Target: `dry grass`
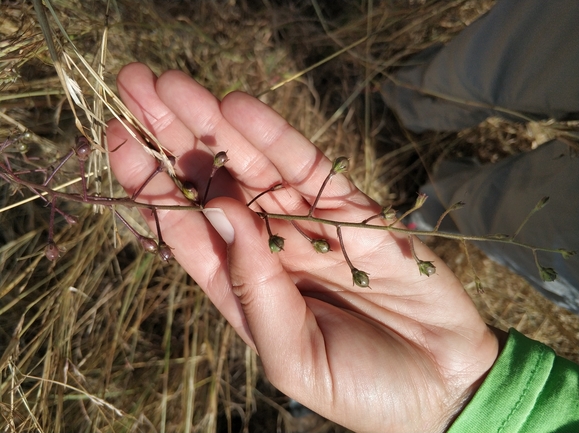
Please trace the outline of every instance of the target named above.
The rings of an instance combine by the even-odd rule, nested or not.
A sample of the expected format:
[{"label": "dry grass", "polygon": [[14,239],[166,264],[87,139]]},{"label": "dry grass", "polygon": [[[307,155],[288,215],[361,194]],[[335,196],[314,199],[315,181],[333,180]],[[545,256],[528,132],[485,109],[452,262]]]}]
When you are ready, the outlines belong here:
[{"label": "dry grass", "polygon": [[[26,130],[32,132],[27,155],[54,162],[68,150],[80,128],[99,146],[106,148],[100,123],[114,113],[127,115],[107,89],[115,90],[114,77],[122,65],[132,61],[145,61],[157,74],[169,68],[185,70],[220,97],[235,89],[258,95],[331,156],[346,155],[353,161],[352,178],[363,190],[382,203],[405,204],[426,177],[431,163],[442,155],[475,152],[491,161],[533,146],[527,131],[515,125],[495,121],[459,134],[410,135],[384,112],[376,92],[382,73],[396,66],[402,59],[434,43],[446,41],[492,6],[492,0],[460,0],[452,2],[408,1],[375,2],[370,11],[358,1],[342,2],[339,9],[330,2],[298,1],[252,9],[244,3],[117,0],[111,3],[106,27],[106,3],[63,0],[50,2],[76,49],[68,42],[52,16],[49,20],[62,70],[79,84],[86,106],[73,109],[40,28],[33,7],[27,3],[0,3],[0,137],[9,137]],[[81,217],[81,223],[70,227],[59,221],[57,242],[68,249],[60,261],[50,265],[41,253],[46,241],[48,211],[37,201],[0,213],[0,417],[0,426],[7,431],[162,431],[254,431],[339,432],[344,430],[314,415],[294,420],[289,412],[288,401],[267,383],[254,353],[247,349],[199,289],[176,263],[165,264],[141,252],[127,232],[115,227],[110,216],[79,205],[67,210]],[[472,251],[477,272],[490,291],[473,297],[486,319],[502,328],[513,326],[555,347],[560,353],[577,361],[578,318],[552,307],[521,280]],[[468,291],[472,292],[470,271],[455,244],[441,243],[434,246],[461,276]],[[91,168],[102,175],[101,191],[121,193],[106,172],[106,154],[102,152]],[[26,195],[0,182],[0,210]],[[146,229],[135,214],[127,211],[123,214],[145,234]],[[64,181],[79,174],[67,167],[57,181]],[[355,44],[351,49],[330,60],[331,55]],[[298,75],[272,92],[267,89]],[[313,65],[318,65],[305,75],[297,73]],[[69,54],[69,64],[63,61],[62,52]]]}]

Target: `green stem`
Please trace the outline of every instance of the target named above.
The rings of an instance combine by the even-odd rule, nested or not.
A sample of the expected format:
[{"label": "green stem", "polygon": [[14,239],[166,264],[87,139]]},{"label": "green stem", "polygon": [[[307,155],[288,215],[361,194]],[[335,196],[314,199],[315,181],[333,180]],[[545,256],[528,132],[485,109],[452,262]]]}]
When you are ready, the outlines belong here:
[{"label": "green stem", "polygon": [[495,242],[515,245],[532,250],[559,253],[561,252],[557,249],[536,247],[526,243],[515,241],[510,237],[506,237],[503,235],[490,235],[484,236],[466,235],[447,232],[438,232],[422,230],[417,230],[392,226],[394,225],[383,226],[360,223],[346,222],[320,218],[304,215],[292,215],[257,212],[263,218],[266,214],[268,218],[290,221],[306,221],[335,226],[369,229],[386,231],[405,234],[406,235],[410,234],[418,236],[432,236],[450,239],[459,240],[487,242]]},{"label": "green stem", "polygon": [[330,179],[334,176],[335,173],[332,170],[327,176],[323,182],[313,203],[308,213],[308,217],[311,217],[321,197],[322,193]]},{"label": "green stem", "polygon": [[341,226],[337,224],[336,228],[340,246],[345,259],[347,263],[352,271],[356,269],[353,265],[346,252],[346,251],[341,231]]}]

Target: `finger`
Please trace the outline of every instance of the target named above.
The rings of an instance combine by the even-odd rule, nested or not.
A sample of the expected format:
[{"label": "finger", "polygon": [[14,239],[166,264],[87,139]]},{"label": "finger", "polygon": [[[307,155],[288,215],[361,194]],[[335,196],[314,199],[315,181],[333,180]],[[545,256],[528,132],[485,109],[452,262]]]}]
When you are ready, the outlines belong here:
[{"label": "finger", "polygon": [[[121,122],[115,119],[108,123],[107,136],[109,148],[115,150],[109,154],[112,169],[117,179],[131,197],[137,192],[157,169],[159,165],[158,161],[144,150],[141,143],[137,141]],[[189,205],[174,183],[166,173],[160,173],[152,178],[136,199],[140,202],[174,205]]]},{"label": "finger", "polygon": [[[117,78],[119,92],[123,101],[131,111],[176,158],[175,170],[181,181],[190,181],[203,196],[210,174],[214,155],[179,119],[170,108],[165,105],[157,95],[156,87],[158,79],[146,65],[134,63],[126,66],[121,70]],[[232,187],[233,182],[225,170],[221,170],[215,176],[212,183],[213,187],[211,191],[213,196],[224,194],[240,198],[238,189]]]},{"label": "finger", "polygon": [[[269,107],[252,97],[240,92],[234,92],[224,98],[221,109],[224,117],[234,127],[259,151],[269,159],[288,183],[312,203],[332,166],[332,161],[325,157],[322,152],[301,134],[287,123],[282,117]],[[351,203],[360,203],[366,205],[377,206],[363,194],[344,176],[336,175],[325,189],[319,207],[334,208],[344,206],[344,199]],[[248,125],[250,119],[253,125],[260,125],[260,128],[253,128]]]},{"label": "finger", "polygon": [[[230,290],[226,261],[226,245],[200,212],[188,210],[165,211],[161,210],[158,213],[163,240],[173,249],[174,256],[187,272],[203,289],[211,300],[246,342],[251,342],[251,337],[238,300]],[[121,123],[115,120],[109,123],[107,134],[111,147],[126,142],[118,150],[110,154],[111,167],[118,181],[130,194],[139,187],[155,168],[156,163],[129,134]],[[161,173],[154,178],[138,201],[147,203],[189,205],[167,174]],[[152,213],[147,209],[141,212],[151,229],[155,232],[156,226]]]},{"label": "finger", "polygon": [[159,140],[164,146],[176,155],[181,155],[200,145],[193,134],[161,100],[158,96],[155,87],[158,79],[146,65],[138,63],[132,63],[122,68],[117,77],[117,84],[120,96],[127,107]]},{"label": "finger", "polygon": [[[275,166],[259,151],[250,143],[222,116],[220,102],[205,88],[186,75],[178,71],[168,71],[159,78],[156,87],[159,97],[179,118],[186,127],[215,153],[226,150],[229,160],[226,168],[247,192],[252,197],[278,183],[283,180]],[[301,197],[297,194],[285,194],[284,201],[295,200],[298,206],[301,202]],[[249,128],[260,129],[264,126],[247,119]]]},{"label": "finger", "polygon": [[[278,255],[271,252],[268,245],[268,235],[262,220],[245,206],[237,201],[226,198],[218,198],[208,203],[208,208],[223,211],[233,230],[233,234],[229,239],[228,260],[232,289],[240,301],[259,353],[263,361],[268,377],[277,377],[284,374],[290,378],[293,372],[302,378],[303,372],[286,370],[309,364],[324,351],[322,338],[313,315],[290,277],[281,265]],[[207,216],[213,220],[212,215]]]}]

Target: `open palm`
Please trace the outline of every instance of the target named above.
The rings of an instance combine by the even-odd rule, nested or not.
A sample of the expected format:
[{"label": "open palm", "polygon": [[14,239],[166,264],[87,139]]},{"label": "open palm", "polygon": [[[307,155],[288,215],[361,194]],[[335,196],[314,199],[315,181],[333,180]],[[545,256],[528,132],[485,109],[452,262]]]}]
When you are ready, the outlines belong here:
[{"label": "open palm", "polygon": [[[233,93],[220,102],[195,81],[180,72],[170,71],[158,78],[143,64],[130,64],[118,76],[119,93],[128,107],[176,157],[176,173],[204,192],[215,152],[228,151],[227,170],[219,170],[211,186],[207,215],[220,234],[200,211],[159,211],[163,238],[174,250],[175,257],[203,289],[244,340],[258,351],[269,379],[280,390],[324,416],[357,431],[442,431],[467,401],[496,358],[498,345],[454,275],[429,249],[416,240],[416,254],[423,260],[433,260],[438,272],[430,278],[420,275],[405,237],[383,231],[343,228],[343,240],[354,266],[370,274],[371,282],[367,289],[354,286],[333,226],[298,222],[300,228],[311,237],[328,239],[333,251],[318,255],[309,243],[289,222],[270,219],[272,232],[285,238],[285,250],[278,254],[270,253],[265,223],[244,204],[259,193],[282,181],[285,188],[263,195],[252,209],[305,216],[332,164],[321,152],[272,110],[247,94]],[[117,121],[112,121],[107,132],[111,148],[127,142],[110,157],[115,176],[131,195],[157,167],[154,159],[145,153]],[[333,177],[313,215],[334,220],[358,222],[381,211],[381,207],[355,188],[343,175]],[[148,184],[138,200],[167,204],[188,204],[169,177],[161,173]],[[153,227],[150,211],[143,215]]]}]

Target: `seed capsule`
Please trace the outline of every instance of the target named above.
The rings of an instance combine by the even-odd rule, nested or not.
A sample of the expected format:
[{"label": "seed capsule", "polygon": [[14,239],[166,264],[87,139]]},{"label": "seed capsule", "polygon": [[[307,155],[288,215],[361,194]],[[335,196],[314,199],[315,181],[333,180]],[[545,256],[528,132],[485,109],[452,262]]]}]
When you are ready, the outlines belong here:
[{"label": "seed capsule", "polygon": [[356,286],[364,288],[369,286],[369,277],[367,273],[363,271],[354,268],[350,271],[352,272],[353,282]]},{"label": "seed capsule", "polygon": [[141,237],[139,240],[141,245],[146,252],[151,253],[156,253],[158,250],[158,245],[155,239],[150,238],[146,237]]},{"label": "seed capsule", "polygon": [[46,258],[50,261],[54,261],[58,258],[60,257],[60,251],[57,245],[54,241],[50,241],[46,247],[44,253]]},{"label": "seed capsule", "polygon": [[186,181],[184,182],[183,182],[181,190],[187,199],[193,202],[198,202],[199,196],[199,194],[197,190],[191,182],[187,181]]},{"label": "seed capsule", "polygon": [[333,161],[332,166],[331,173],[336,174],[341,173],[347,171],[349,166],[349,162],[348,158],[341,156],[342,157],[338,157]]},{"label": "seed capsule", "polygon": [[314,248],[316,252],[324,254],[330,251],[331,251],[329,243],[324,239],[315,239],[311,241],[311,243]]},{"label": "seed capsule", "polygon": [[283,237],[276,235],[271,235],[268,242],[269,244],[270,251],[273,253],[279,253],[279,252],[284,250],[284,243],[285,239]]},{"label": "seed capsule", "polygon": [[220,151],[215,155],[213,165],[215,168],[219,168],[225,165],[226,162],[229,161],[229,157],[228,159],[227,154],[225,151]]},{"label": "seed capsule", "polygon": [[550,282],[554,281],[557,277],[557,273],[553,268],[540,266],[540,275],[542,280],[546,282]]},{"label": "seed capsule", "polygon": [[429,277],[435,274],[436,272],[436,268],[431,261],[424,261],[420,260],[417,264],[418,264],[420,274]]},{"label": "seed capsule", "polygon": [[81,136],[76,138],[76,146],[75,151],[77,158],[81,161],[86,161],[89,157],[89,156],[92,151],[90,144],[85,136]]},{"label": "seed capsule", "polygon": [[414,206],[416,208],[422,207],[428,197],[426,194],[420,193],[419,193]]},{"label": "seed capsule", "polygon": [[541,199],[536,205],[534,210],[539,210],[543,208],[548,202],[550,198],[548,197],[550,196],[545,196],[541,198]]},{"label": "seed capsule", "polygon": [[173,258],[173,254],[171,249],[166,243],[162,242],[161,242],[158,247],[158,253],[162,260],[167,262],[168,261],[172,258]]}]

